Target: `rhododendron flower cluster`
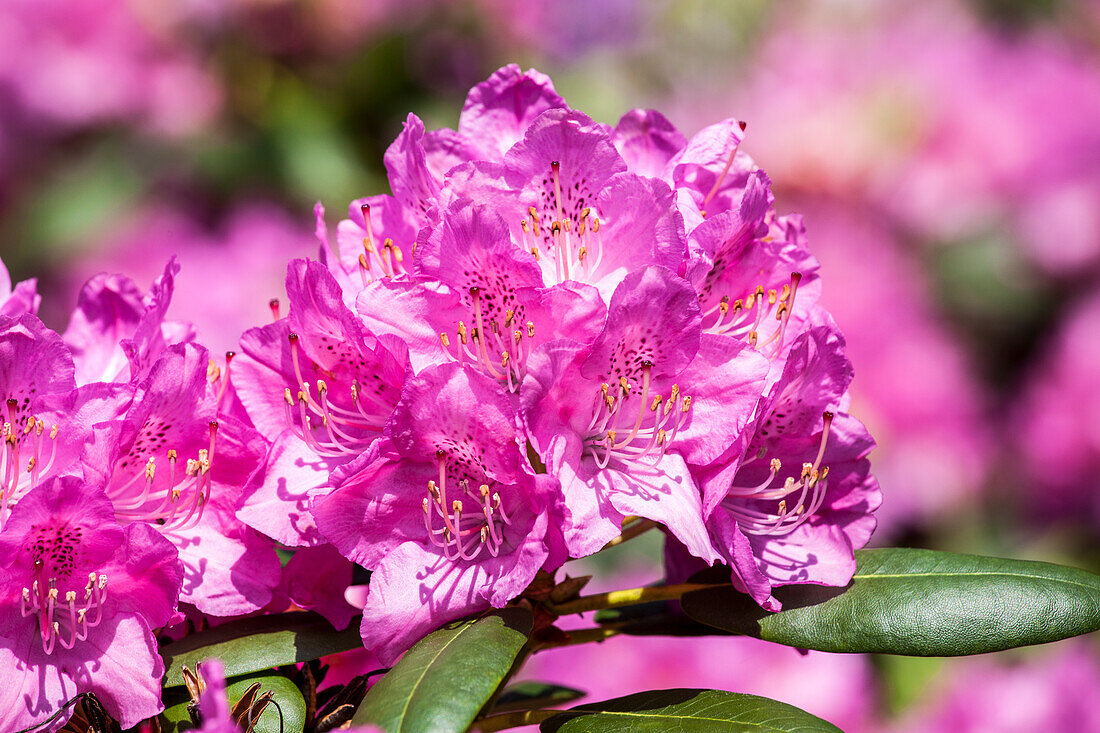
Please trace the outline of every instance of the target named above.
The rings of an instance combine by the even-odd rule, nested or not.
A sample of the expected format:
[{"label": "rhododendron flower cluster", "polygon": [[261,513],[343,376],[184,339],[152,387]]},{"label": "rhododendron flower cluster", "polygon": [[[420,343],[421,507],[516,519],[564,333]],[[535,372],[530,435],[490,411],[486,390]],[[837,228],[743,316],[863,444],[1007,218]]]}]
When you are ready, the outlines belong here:
[{"label": "rhododendron flower cluster", "polygon": [[[0,521],[0,601],[11,606],[0,629],[5,666],[18,670],[0,715],[16,728],[43,720],[79,692],[95,692],[109,714],[127,726],[160,711],[155,631],[174,634],[236,616],[305,607],[345,626],[361,607],[362,642],[385,666],[442,623],[519,600],[538,578],[615,540],[626,526],[659,526],[666,534],[670,578],[716,562],[728,566],[734,584],[770,611],[782,608],[772,590],[801,582],[844,587],[855,572],[854,550],[868,542],[880,496],[866,457],[874,443],[859,421],[846,413],[852,371],[841,332],[817,302],[821,284],[800,217],[776,214],[768,178],[740,148],[747,125],[728,119],[687,138],[658,112],[634,110],[612,128],[569,108],[545,75],[508,65],[471,90],[456,129],[428,130],[414,114],[384,157],[393,193],[354,201],[331,242],[322,209],[317,210],[318,257],[288,263],[285,300],[271,301],[272,320],[242,334],[239,353],[213,357],[189,323],[165,320],[179,265],[173,260],[147,292],[122,275],[100,275],[85,285],[66,333],[58,336],[36,320],[33,283],[0,289],[0,397],[6,400]],[[206,701],[212,731],[224,727],[224,706]],[[369,582],[352,586],[353,564],[370,571]],[[282,570],[275,547],[296,553]]]}]

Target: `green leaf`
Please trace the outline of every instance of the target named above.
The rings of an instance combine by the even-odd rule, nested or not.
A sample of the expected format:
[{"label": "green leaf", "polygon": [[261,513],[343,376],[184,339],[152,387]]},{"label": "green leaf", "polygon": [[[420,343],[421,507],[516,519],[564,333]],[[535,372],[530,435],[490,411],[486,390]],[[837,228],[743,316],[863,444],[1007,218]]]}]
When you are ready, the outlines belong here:
[{"label": "green leaf", "polygon": [[527,640],[532,628],[532,616],[529,610],[513,607],[487,613],[478,617],[449,624],[423,638],[368,692],[353,721],[353,725],[372,723],[381,726],[387,733],[464,732],[504,679]]},{"label": "green leaf", "polygon": [[193,670],[199,662],[213,657],[222,660],[227,678],[262,671],[280,665],[307,661],[331,654],[362,647],[358,624],[354,620],[345,631],[335,631],[329,623],[316,613],[291,612],[239,620],[208,629],[162,647],[161,652],[166,664],[165,689],[183,685],[182,668],[184,664]]},{"label": "green leaf", "polygon": [[829,723],[790,705],[759,696],[714,690],[694,689],[672,689],[639,693],[603,702],[584,704],[547,719],[540,724],[541,733],[664,733],[671,730],[680,733],[701,733],[746,731],[786,733],[813,733],[818,732],[839,733],[840,729]]},{"label": "green leaf", "polygon": [[805,585],[780,588],[775,594],[785,609],[773,615],[761,610],[749,598],[730,587],[699,590],[684,595],[681,601],[684,612],[693,619],[721,629],[801,648],[835,652],[871,652],[920,656],[951,656],[983,653],[1062,639],[1100,629],[1100,577],[1079,569],[1044,563],[902,548],[857,551],[858,570],[847,589]]},{"label": "green leaf", "polygon": [[583,691],[568,687],[549,683],[534,681],[524,681],[506,688],[492,707],[492,714],[562,705],[581,698],[585,695]]},{"label": "green leaf", "polygon": [[[247,689],[254,683],[259,682],[261,686],[260,692],[272,692],[278,707],[270,704],[254,726],[257,733],[300,733],[304,730],[306,709],[305,701],[299,689],[288,679],[282,675],[258,674],[229,681],[226,690],[230,709],[236,704]],[[185,701],[168,707],[161,715],[166,733],[174,733],[193,729]],[[280,723],[280,709],[283,717]]]}]

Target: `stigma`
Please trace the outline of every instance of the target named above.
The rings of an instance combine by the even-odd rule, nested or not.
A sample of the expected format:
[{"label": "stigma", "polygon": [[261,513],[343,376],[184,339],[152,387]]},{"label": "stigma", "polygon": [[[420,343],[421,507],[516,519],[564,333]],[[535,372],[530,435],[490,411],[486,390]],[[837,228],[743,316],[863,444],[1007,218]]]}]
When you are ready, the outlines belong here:
[{"label": "stigma", "polygon": [[403,251],[391,238],[385,238],[380,245],[374,234],[371,219],[369,204],[362,204],[361,209],[364,219],[366,236],[362,240],[363,252],[358,256],[359,272],[363,287],[377,279],[393,278],[405,274]]}]

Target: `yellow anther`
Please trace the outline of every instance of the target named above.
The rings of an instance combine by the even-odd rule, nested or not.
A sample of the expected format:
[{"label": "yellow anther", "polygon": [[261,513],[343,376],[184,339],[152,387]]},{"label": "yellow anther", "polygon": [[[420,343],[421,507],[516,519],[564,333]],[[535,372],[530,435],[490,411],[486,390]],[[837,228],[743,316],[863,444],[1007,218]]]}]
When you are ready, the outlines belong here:
[{"label": "yellow anther", "polygon": [[666,432],[663,428],[658,430],[657,445],[664,445],[666,438]]},{"label": "yellow anther", "polygon": [[778,507],[778,512],[781,516],[786,513],[786,500],[780,500]]},{"label": "yellow anther", "polygon": [[759,336],[757,332],[754,330],[749,332],[748,340],[751,347],[755,348],[757,344]]},{"label": "yellow anther", "polygon": [[425,514],[430,514],[430,504],[429,499],[425,498],[422,501],[422,508]]},{"label": "yellow anther", "polygon": [[74,603],[76,599],[76,595],[75,591],[66,591],[65,599],[67,603]]},{"label": "yellow anther", "polygon": [[589,216],[591,211],[590,207],[585,207],[581,210],[579,218],[583,222]]},{"label": "yellow anther", "polygon": [[522,341],[523,335],[521,331],[518,329],[514,331],[514,340],[517,345]]},{"label": "yellow anther", "polygon": [[513,320],[514,320],[514,310],[510,309],[505,311],[504,327],[510,328]]},{"label": "yellow anther", "polygon": [[287,403],[292,406],[294,405],[294,400],[293,400],[291,391],[288,387],[284,391],[284,398]]},{"label": "yellow anther", "polygon": [[625,377],[620,377],[619,382],[619,386],[621,391],[625,394],[630,394],[630,387],[628,382]]},{"label": "yellow anther", "polygon": [[810,463],[804,463],[802,467],[801,478],[804,480],[809,477],[814,466]]},{"label": "yellow anther", "polygon": [[449,339],[446,333],[439,333],[441,343],[444,348],[449,348]]},{"label": "yellow anther", "polygon": [[779,298],[780,301],[784,301],[787,300],[790,294],[790,284],[784,284],[781,291]]},{"label": "yellow anther", "polygon": [[510,359],[510,355],[508,351],[504,351],[501,355],[501,366],[506,368],[508,366]]},{"label": "yellow anther", "polygon": [[540,259],[539,252],[537,248],[538,247],[532,247],[530,251],[537,263]]},{"label": "yellow anther", "polygon": [[587,255],[587,248],[583,246],[579,248],[577,257],[579,261],[583,262],[583,261]]},{"label": "yellow anther", "polygon": [[373,245],[369,238],[363,238],[362,243],[364,250],[369,253],[374,251]]},{"label": "yellow anther", "polygon": [[479,492],[484,499],[488,500],[490,495],[490,490],[487,484],[482,484],[479,488]]},{"label": "yellow anther", "polygon": [[463,503],[459,500],[454,500],[452,503],[452,508],[453,512],[457,514],[461,514],[463,510]]},{"label": "yellow anther", "polygon": [[680,393],[680,389],[678,384],[673,384],[670,391],[670,399],[674,402],[678,400]]},{"label": "yellow anther", "polygon": [[592,228],[593,233],[598,233],[600,229],[600,219],[597,217],[593,219]]},{"label": "yellow anther", "polygon": [[686,413],[690,411],[691,406],[692,402],[692,396],[684,396],[682,404],[682,412]]},{"label": "yellow anther", "polygon": [[327,383],[320,379],[316,382],[318,393],[327,393]]},{"label": "yellow anther", "polygon": [[778,473],[781,469],[781,462],[779,459],[773,458],[770,463],[770,470],[775,473]]},{"label": "yellow anther", "polygon": [[176,449],[170,449],[167,453],[167,459],[171,462],[176,461],[178,456]]},{"label": "yellow anther", "polygon": [[150,457],[147,462],[145,469],[145,475],[148,480],[151,481],[155,478],[155,463],[154,458]]},{"label": "yellow anther", "polygon": [[526,321],[526,328],[528,338],[533,338],[535,334],[535,327],[532,321]]},{"label": "yellow anther", "polygon": [[607,433],[606,438],[610,446],[615,444],[617,434],[615,430],[608,430]]},{"label": "yellow anther", "polygon": [[774,305],[777,301],[778,295],[776,290],[772,289],[768,291],[768,301],[769,305]]},{"label": "yellow anther", "polygon": [[370,262],[368,258],[364,254],[360,253],[358,257],[358,261],[360,266],[364,269],[368,271],[371,269]]},{"label": "yellow anther", "polygon": [[658,394],[653,398],[650,409],[655,412],[659,407],[662,401],[662,396]]}]

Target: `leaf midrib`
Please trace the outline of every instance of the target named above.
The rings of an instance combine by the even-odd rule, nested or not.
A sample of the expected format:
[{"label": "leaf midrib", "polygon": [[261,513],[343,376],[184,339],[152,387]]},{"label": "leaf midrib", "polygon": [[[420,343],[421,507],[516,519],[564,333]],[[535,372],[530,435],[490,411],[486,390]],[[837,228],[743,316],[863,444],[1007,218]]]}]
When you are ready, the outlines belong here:
[{"label": "leaf midrib", "polygon": [[438,650],[424,666],[419,676],[407,695],[401,712],[399,717],[400,723],[398,730],[399,732],[405,730],[404,724],[408,710],[415,692],[423,681],[432,665],[452,642],[474,626],[476,622],[469,622],[460,629],[442,646]]},{"label": "leaf midrib", "polygon": [[[728,718],[714,718],[703,716],[646,713],[626,711],[594,710],[579,710],[575,709],[565,712],[578,712],[605,715],[615,715],[661,719],[710,722],[742,724],[762,728],[767,724],[741,720],[732,720]],[[770,730],[780,731],[781,729],[771,727]]]},{"label": "leaf midrib", "polygon": [[862,575],[856,572],[852,580],[897,579],[932,577],[1004,577],[1039,580],[1064,584],[1094,591],[1098,589],[1094,586],[1088,585],[1063,578],[1002,571],[979,571],[975,572],[936,572],[914,573],[891,573]]}]

